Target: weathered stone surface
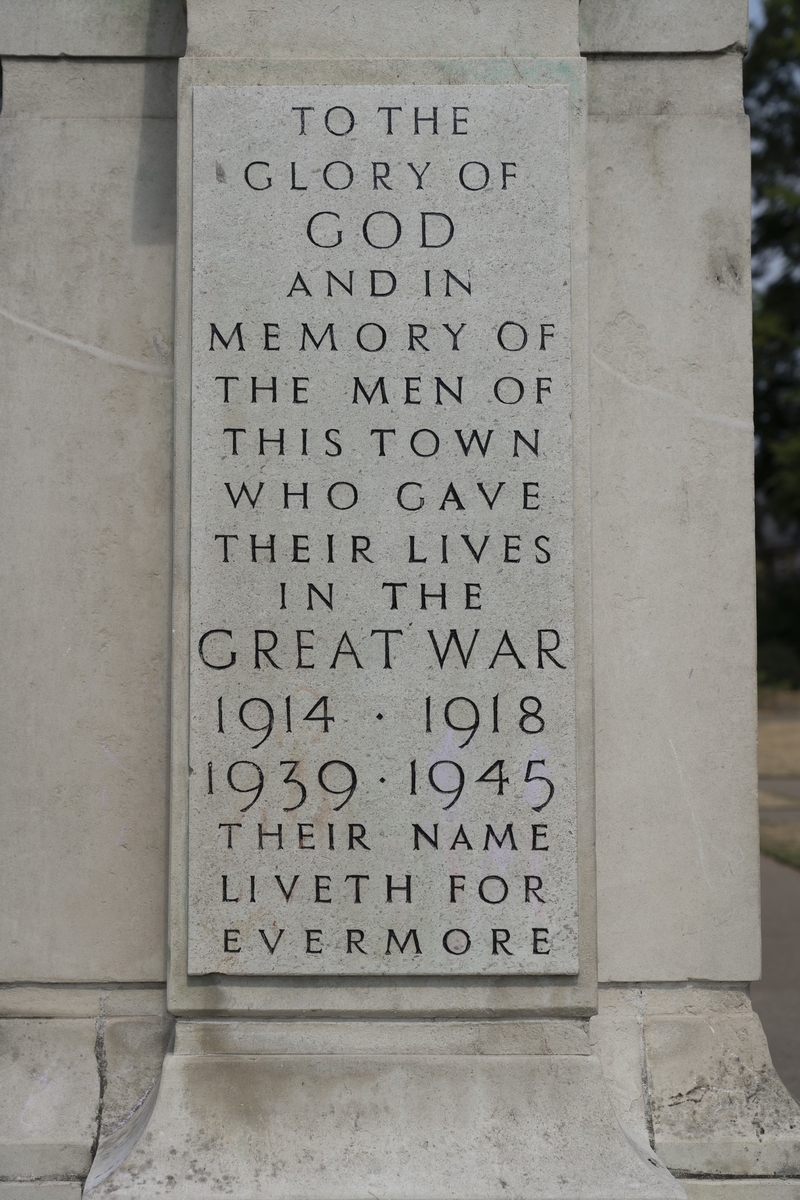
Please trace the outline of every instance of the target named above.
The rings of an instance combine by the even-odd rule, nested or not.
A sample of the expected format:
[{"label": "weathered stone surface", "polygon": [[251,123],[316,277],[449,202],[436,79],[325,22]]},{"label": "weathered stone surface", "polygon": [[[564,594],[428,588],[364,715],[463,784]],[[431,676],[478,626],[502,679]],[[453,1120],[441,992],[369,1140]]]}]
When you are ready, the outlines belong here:
[{"label": "weathered stone surface", "polygon": [[778,1178],[740,1179],[731,1179],[721,1180],[682,1178],[681,1182],[691,1200],[800,1200],[800,1179]]},{"label": "weathered stone surface", "polygon": [[679,1015],[705,1017],[719,1013],[744,1016],[752,1011],[746,985],[731,983],[677,983],[649,984],[640,986],[604,984],[600,989],[599,1006],[603,1014],[637,1014],[637,1020],[646,1016]]},{"label": "weathered stone surface", "polygon": [[329,1021],[325,1022],[181,1021],[177,1024],[174,1054],[181,1055],[309,1054],[315,1053],[390,1055],[413,1049],[416,1054],[500,1055],[590,1054],[586,1023],[567,1019],[520,1021],[418,1021],[412,1026],[403,1021]]},{"label": "weathered stone surface", "polygon": [[172,1030],[172,1021],[165,1016],[158,1019],[143,1020],[115,1019],[103,1021],[100,1029],[102,1066],[104,1084],[97,1145],[84,1190],[90,1192],[123,1162],[146,1128],[156,1102],[164,1057]]},{"label": "weathered stone surface", "polygon": [[611,1114],[597,1060],[590,1056],[421,1056],[413,1053],[375,1058],[340,1055],[168,1057],[154,1115],[144,1136],[122,1167],[93,1193],[97,1197],[173,1196],[178,1200],[200,1200],[219,1190],[231,1197],[307,1200],[322,1195],[338,1200],[355,1195],[387,1195],[408,1200],[490,1200],[508,1195],[520,1197],[656,1198],[679,1200],[684,1194],[680,1184],[634,1149]]},{"label": "weathered stone surface", "polygon": [[129,1118],[110,1133],[99,1138],[90,1170],[84,1183],[83,1194],[88,1195],[114,1173],[130,1154],[142,1136],[150,1120],[158,1095],[159,1076],[155,1084]]},{"label": "weathered stone surface", "polygon": [[568,90],[557,88],[396,88],[197,88],[194,94],[191,748],[189,896],[189,974],[574,974],[578,973],[572,528],[572,307],[570,249],[573,238]]},{"label": "weathered stone surface", "polygon": [[237,1014],[274,1019],[318,1018],[383,1019],[410,1017],[428,1019],[536,1019],[559,1011],[588,1019],[594,1010],[597,992],[590,979],[565,981],[547,976],[489,977],[472,981],[467,989],[457,977],[420,977],[411,988],[403,977],[378,979],[374,977],[333,979],[296,976],[270,979],[266,987],[261,980],[251,985],[234,979],[196,977],[187,983],[177,980],[170,985],[170,1010],[175,1016],[226,1017]]},{"label": "weathered stone surface", "polygon": [[800,1175],[800,1107],[776,1076],[758,1016],[750,1012],[742,1015],[716,1013],[703,1016],[652,1016],[644,1020],[644,1033],[651,1092],[651,1107],[656,1151],[668,1167],[686,1173],[730,1175]]},{"label": "weathered stone surface", "polygon": [[[20,120],[59,119],[96,121],[112,119],[131,121],[155,119],[165,123],[176,119],[178,63],[168,60],[137,62],[69,59],[54,61],[38,59],[25,60],[9,59],[3,62],[3,117]],[[153,215],[162,206],[161,229],[155,240],[167,244],[174,239],[174,212],[170,205],[174,186],[165,175],[157,185],[154,177],[156,164],[144,156],[137,166],[145,169],[146,177],[158,194]],[[149,134],[149,142],[155,130],[151,124],[139,132]],[[157,290],[151,299],[153,303],[164,303]],[[65,176],[71,168],[68,160],[61,164]]]},{"label": "weathered stone surface", "polygon": [[589,61],[587,75],[589,112],[591,116],[671,118],[681,116],[741,117],[743,112],[742,87],[742,58],[737,54],[719,56],[635,56],[628,58],[594,58]]},{"label": "weathered stone surface", "polygon": [[[172,1024],[166,1017],[106,1019],[101,1011],[96,1019],[0,1020],[0,1059],[3,1064],[3,1098],[0,1107],[0,1178],[29,1180],[85,1178],[91,1164],[93,1147],[99,1136],[96,1160],[103,1155],[116,1166],[142,1129],[155,1102],[162,1063]],[[54,1193],[39,1200],[58,1200]]]},{"label": "weathered stone surface", "polygon": [[624,998],[629,1002],[622,1004],[617,996],[610,1004],[606,989],[601,989],[599,996],[599,1013],[590,1019],[590,1035],[592,1051],[599,1059],[614,1110],[624,1129],[641,1143],[647,1146],[651,1141],[651,1133],[648,1123],[648,1098],[644,1084],[646,1076],[646,1063],[642,1024],[642,998],[638,991]]},{"label": "weathered stone surface", "polygon": [[78,57],[176,57],[184,53],[186,37],[185,13],[180,0],[119,0],[112,4],[97,0],[0,0],[0,53],[4,56],[49,56],[68,55]]},{"label": "weathered stone surface", "polygon": [[146,1101],[158,1084],[164,1057],[173,1023],[166,1017],[149,1019],[114,1018],[104,1021],[102,1030],[105,1080],[100,1130],[101,1138],[108,1137],[126,1123]]},{"label": "weathered stone surface", "polygon": [[[89,1169],[93,1142],[97,1134],[100,1093],[100,1078],[95,1054],[96,1028],[92,1020],[1,1020],[0,1025],[0,1056],[3,1086],[0,1095],[0,1178],[8,1180],[82,1178]],[[56,1200],[50,1196],[42,1196],[40,1200]]]},{"label": "weathered stone surface", "polygon": [[80,1181],[59,1181],[55,1182],[25,1181],[6,1182],[0,1181],[0,1200],[80,1200],[82,1189]]},{"label": "weathered stone surface", "polygon": [[[748,134],[746,118],[605,116],[590,117],[591,289],[593,360],[593,488],[598,880],[600,979],[611,980],[752,979],[759,971],[752,520],[752,428],[749,372],[750,312],[747,247],[749,225]],[[609,87],[615,64],[605,64],[604,89]],[[622,94],[628,66],[620,64]]]},{"label": "weathered stone surface", "polygon": [[[174,81],[143,63],[53,63],[45,87],[40,64],[4,63],[6,104],[0,146],[2,301],[2,504],[6,516],[2,701],[6,715],[2,759],[8,855],[0,881],[3,979],[24,981],[157,980],[164,976],[168,605],[169,592],[172,269],[174,226]],[[71,80],[76,82],[76,118],[63,111]],[[46,737],[47,753],[32,750],[37,737]],[[139,117],[145,93],[152,116]]]},{"label": "weathered stone surface", "polygon": [[784,1088],[772,1066],[761,1026],[744,987],[682,986],[606,987],[599,989],[599,1015],[590,1021],[593,1051],[599,1055],[618,1119],[636,1137],[651,1143],[666,1166],[679,1172],[727,1176],[800,1175],[800,1109]]},{"label": "weathered stone surface", "polygon": [[190,0],[187,55],[255,59],[307,59],[460,58],[475,56],[574,57],[578,54],[578,11],[574,0],[558,0],[534,7],[521,0],[506,0],[501,4],[464,4],[456,0],[440,0],[435,6],[420,0],[402,0],[377,6],[369,0],[352,0],[323,10],[312,0],[298,0],[288,7],[279,0],[263,0],[256,6],[249,0],[227,0],[223,10],[215,0]]},{"label": "weathered stone surface", "polygon": [[656,53],[711,52],[746,47],[748,35],[748,8],[746,0],[705,0],[701,5],[688,0],[580,0],[580,41],[582,53]]},{"label": "weathered stone surface", "polygon": [[107,1018],[118,1017],[162,1017],[165,1013],[165,990],[163,986],[141,988],[120,986],[103,988],[96,985],[77,986],[17,985],[2,985],[0,989],[0,1017],[30,1017],[34,1018],[73,1017]]}]

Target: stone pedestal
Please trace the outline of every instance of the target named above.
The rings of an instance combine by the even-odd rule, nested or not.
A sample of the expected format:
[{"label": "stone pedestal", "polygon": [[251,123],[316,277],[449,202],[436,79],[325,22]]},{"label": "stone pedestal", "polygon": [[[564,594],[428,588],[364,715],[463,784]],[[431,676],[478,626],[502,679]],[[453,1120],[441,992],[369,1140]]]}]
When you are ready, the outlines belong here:
[{"label": "stone pedestal", "polygon": [[598,1059],[591,1053],[584,1023],[562,1019],[549,1021],[439,1022],[179,1022],[175,1052],[166,1061],[157,1108],[142,1141],[111,1179],[92,1194],[118,1197],[175,1194],[199,1198],[211,1195],[297,1197],[372,1195],[407,1197],[595,1196],[681,1198],[685,1193],[652,1153],[630,1140],[614,1117]]}]

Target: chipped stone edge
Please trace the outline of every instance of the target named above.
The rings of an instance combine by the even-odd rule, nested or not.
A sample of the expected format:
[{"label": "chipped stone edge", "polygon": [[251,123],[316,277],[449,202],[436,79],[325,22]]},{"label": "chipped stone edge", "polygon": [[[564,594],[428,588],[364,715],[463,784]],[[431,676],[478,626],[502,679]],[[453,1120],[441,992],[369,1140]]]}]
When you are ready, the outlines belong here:
[{"label": "chipped stone edge", "polygon": [[[83,1187],[83,1195],[87,1195],[118,1169],[134,1148],[146,1130],[158,1098],[162,1071],[156,1077],[147,1092],[142,1096],[129,1116],[112,1132],[104,1136],[100,1135],[105,1085],[105,1055],[102,1037],[105,1027],[105,1018],[102,1014],[98,1019],[98,1045],[100,1049],[96,1051],[100,1081],[100,1101],[98,1111],[98,1135],[93,1151],[92,1164]],[[175,1034],[173,1029],[165,1053],[170,1054],[173,1050]]]}]

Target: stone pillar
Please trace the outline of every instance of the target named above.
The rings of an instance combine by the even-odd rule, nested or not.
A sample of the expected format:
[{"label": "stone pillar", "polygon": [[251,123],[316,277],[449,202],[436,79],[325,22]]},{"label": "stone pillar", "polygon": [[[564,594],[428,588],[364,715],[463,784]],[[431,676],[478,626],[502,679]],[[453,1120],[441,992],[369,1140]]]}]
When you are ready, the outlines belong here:
[{"label": "stone pillar", "polygon": [[[179,232],[176,354],[176,551],[170,1010],[179,1018],[175,1051],[166,1062],[154,1117],[137,1148],[98,1192],[141,1194],[159,1187],[169,1174],[180,1181],[186,1195],[206,1194],[210,1186],[243,1196],[275,1191],[285,1196],[374,1191],[399,1195],[502,1195],[508,1189],[520,1194],[567,1195],[598,1187],[604,1194],[679,1197],[682,1193],[647,1145],[640,1145],[619,1127],[597,1057],[590,1052],[585,1018],[597,1010],[591,792],[591,688],[587,668],[590,658],[589,521],[586,365],[586,70],[579,51],[577,9],[573,3],[558,6],[503,5],[493,11],[474,6],[468,16],[452,1],[425,8],[388,6],[378,12],[359,3],[322,15],[316,5],[250,10],[243,3],[224,7],[211,3],[191,4],[187,55],[182,64],[179,102]],[[492,958],[477,958],[472,975],[457,960],[426,968],[424,954],[454,953],[434,921],[415,910],[414,950],[424,961],[379,960],[364,974],[328,949],[328,964],[312,972],[298,942],[297,919],[286,916],[287,929],[251,930],[246,909],[239,905],[234,927],[222,931],[217,871],[224,870],[222,901],[239,904],[239,879],[257,869],[257,859],[236,856],[243,844],[233,830],[243,830],[248,804],[237,825],[231,825],[230,858],[210,825],[206,833],[207,795],[217,795],[221,786],[217,742],[208,742],[202,715],[209,708],[209,678],[216,690],[227,688],[219,639],[199,666],[196,648],[215,626],[238,647],[243,628],[253,629],[248,589],[265,583],[249,583],[239,559],[233,575],[222,574],[219,553],[203,567],[207,534],[215,533],[225,508],[214,516],[212,501],[204,499],[207,480],[217,471],[215,413],[221,398],[217,394],[222,372],[235,388],[221,397],[234,426],[243,426],[250,410],[242,410],[235,383],[261,369],[252,338],[252,320],[270,320],[264,349],[278,348],[277,336],[288,338],[287,288],[277,291],[278,255],[284,253],[274,231],[277,218],[266,215],[272,255],[265,260],[270,311],[283,304],[274,320],[252,306],[259,289],[256,276],[244,284],[249,268],[245,258],[233,272],[215,250],[223,226],[233,236],[226,254],[237,255],[239,243],[258,253],[250,231],[253,211],[240,179],[247,162],[233,149],[241,145],[255,162],[253,179],[244,173],[250,189],[265,191],[272,186],[270,171],[284,171],[284,159],[296,152],[284,148],[282,132],[289,113],[344,112],[353,121],[365,122],[369,99],[371,112],[405,111],[407,126],[416,102],[428,113],[449,103],[470,114],[476,129],[487,130],[484,103],[495,105],[497,123],[513,109],[537,146],[542,195],[552,207],[540,212],[538,228],[518,248],[521,264],[528,254],[538,265],[543,249],[534,246],[538,232],[545,251],[559,261],[557,247],[565,233],[569,249],[556,297],[552,266],[545,282],[539,266],[541,286],[547,288],[537,351],[546,353],[545,331],[560,330],[569,365],[564,376],[554,358],[552,368],[541,369],[543,396],[550,386],[558,394],[569,432],[569,410],[562,407],[571,387],[575,464],[567,451],[565,487],[574,489],[575,541],[556,539],[567,562],[575,546],[575,633],[550,634],[539,640],[552,650],[562,636],[575,656],[555,663],[556,672],[575,662],[577,695],[577,757],[574,749],[568,752],[577,769],[578,907],[569,933],[569,903],[562,909],[561,889],[569,896],[571,869],[568,856],[550,895],[552,929],[534,933],[533,952],[558,955],[552,959],[556,974],[543,973],[538,964],[516,975],[515,964],[525,951],[514,941],[517,958],[499,973]],[[336,374],[338,359],[327,375],[325,414],[320,413],[316,378],[303,378],[318,409],[309,409],[308,423],[332,423],[344,441],[356,437],[340,399],[343,383]],[[498,299],[491,290],[499,278],[511,289],[512,265],[495,266],[489,274],[478,250],[480,226],[476,226],[472,247],[476,280],[481,280],[476,302],[478,319],[498,325]],[[464,152],[467,160],[508,159],[509,170],[516,170],[517,154],[497,124],[497,154],[486,134],[476,133],[481,152]],[[556,681],[540,685],[553,725],[561,732],[568,728],[573,699],[560,708]],[[297,283],[295,266],[286,279],[307,296],[324,276],[320,271],[337,263],[311,261]],[[456,196],[433,191],[436,201],[426,201],[439,221],[443,210],[455,211],[458,222],[471,220]],[[401,162],[414,157],[412,139],[418,129],[382,131],[399,142],[387,144],[386,158],[397,143]],[[549,818],[548,833],[556,853],[563,854],[576,829]],[[514,620],[528,612],[557,611],[519,593],[518,612],[503,620],[515,638]],[[319,156],[327,134],[292,128],[299,154],[310,143]],[[415,711],[423,704],[413,678],[407,678],[407,723],[416,733]],[[520,166],[530,188],[533,177],[532,146],[517,136]],[[432,906],[439,904],[436,873],[410,876],[415,886],[429,886]],[[246,616],[225,604],[230,587],[221,581],[236,579]],[[287,233],[290,257],[309,258],[306,243]],[[351,212],[345,197],[326,215],[345,225]],[[219,733],[234,712],[226,692],[219,700]],[[395,693],[384,689],[380,705],[397,724]],[[337,751],[338,757],[364,761],[365,742]],[[322,953],[328,929],[314,930],[307,952]],[[359,703],[344,683],[336,683],[337,705]],[[276,966],[280,937],[287,936],[288,965],[282,973]],[[435,173],[450,161],[437,143],[424,157],[436,159]],[[216,389],[206,382],[210,350],[225,357],[215,357]],[[359,919],[373,944],[377,935],[370,910]],[[554,173],[549,163],[550,145],[559,145],[562,165]],[[393,497],[398,485],[390,463],[381,469]],[[408,289],[401,259],[385,259]],[[361,739],[375,719],[374,710],[364,708]],[[466,954],[470,943],[463,929],[452,930],[460,937],[457,952]],[[226,779],[237,790],[251,785],[250,775]],[[356,251],[354,264],[362,272],[375,264]],[[465,376],[480,370],[465,347]],[[279,229],[292,227],[292,210],[281,210]],[[260,149],[259,127],[270,131],[269,151]],[[543,415],[544,437],[557,437],[552,420]],[[346,328],[346,312],[333,304],[330,313]],[[382,761],[393,762],[390,742],[381,742]],[[463,283],[468,278],[468,263],[453,262]],[[508,397],[495,393],[498,423]],[[348,712],[338,708],[337,745]],[[453,844],[451,870],[465,870]],[[558,752],[550,739],[537,762]],[[342,825],[329,825],[331,842],[342,837]],[[411,209],[399,208],[405,229],[410,227]],[[558,778],[568,806],[568,773]],[[196,741],[186,746],[190,713]],[[513,682],[504,678],[496,686],[506,695]],[[460,846],[469,845],[464,825],[459,826]],[[436,425],[444,438],[450,413]],[[358,475],[358,488],[369,488],[369,476]],[[250,897],[263,876],[252,874]],[[555,477],[550,469],[545,487],[553,491]],[[308,191],[292,173],[292,188]],[[263,837],[275,839],[274,819]],[[265,646],[275,646],[275,634],[267,632]],[[206,466],[198,471],[199,456],[209,454]],[[270,625],[282,619],[268,607]],[[430,842],[439,826],[425,826]],[[429,539],[437,526],[421,525]],[[218,314],[226,323],[222,331],[214,324]],[[312,310],[319,320],[326,317],[324,308]],[[508,250],[493,252],[505,263]],[[499,952],[475,947],[476,955]],[[408,373],[393,359],[395,373]],[[308,220],[308,240],[317,248]],[[237,540],[245,537],[245,528],[236,528]],[[515,57],[507,58],[507,47],[513,44]],[[429,295],[427,281],[418,304]],[[415,795],[416,776],[411,777],[411,795]],[[327,128],[338,137],[349,131]],[[524,313],[533,301],[523,296]],[[316,136],[316,141],[298,142],[298,138]],[[302,478],[302,460],[293,469]],[[413,637],[411,620],[403,631]],[[456,469],[449,458],[443,471]],[[470,688],[482,687],[471,675]],[[419,474],[419,478],[432,482],[435,476]],[[461,694],[467,683],[460,683],[454,694]],[[562,512],[572,513],[572,498]],[[425,686],[436,691],[435,677]],[[466,914],[457,925],[471,924]],[[388,834],[391,818],[382,818]],[[186,805],[187,786],[190,794],[190,813]],[[286,100],[283,89],[295,87]],[[194,271],[194,293],[188,287]],[[354,470],[352,456],[343,459]]]},{"label": "stone pillar", "polygon": [[[749,253],[749,130],[741,99],[741,60],[747,37],[747,6],[737,2],[697,8],[584,0],[581,6],[581,48],[588,58],[589,82],[597,851],[600,1004],[592,1031],[622,1119],[648,1138],[664,1162],[678,1174],[714,1177],[793,1174],[797,1169],[797,1107],[772,1071],[760,1022],[750,1007],[747,982],[760,974],[757,792]],[[713,1185],[693,1182],[693,1194]]]},{"label": "stone pillar", "polygon": [[128,1137],[131,1117],[153,1101],[169,1026],[165,1010],[169,598],[176,61],[186,42],[179,3],[87,3],[1,3],[2,111],[0,118],[0,341],[2,345],[3,665],[0,687],[4,834],[0,883],[0,1077],[0,1194],[18,1197],[47,1186],[62,1195],[78,1195],[100,1137]]}]

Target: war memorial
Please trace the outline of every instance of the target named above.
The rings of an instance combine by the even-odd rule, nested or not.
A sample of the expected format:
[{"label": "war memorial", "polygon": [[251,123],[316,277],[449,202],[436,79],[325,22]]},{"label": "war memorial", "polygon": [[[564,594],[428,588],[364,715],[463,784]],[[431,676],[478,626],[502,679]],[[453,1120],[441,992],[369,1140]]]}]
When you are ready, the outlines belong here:
[{"label": "war memorial", "polygon": [[748,987],[760,974],[753,525],[749,139],[740,83],[748,33],[745,0],[150,0],[1,0],[0,317],[3,450],[3,771],[0,1200],[501,1200],[799,1200],[800,1109],[775,1074]]}]

